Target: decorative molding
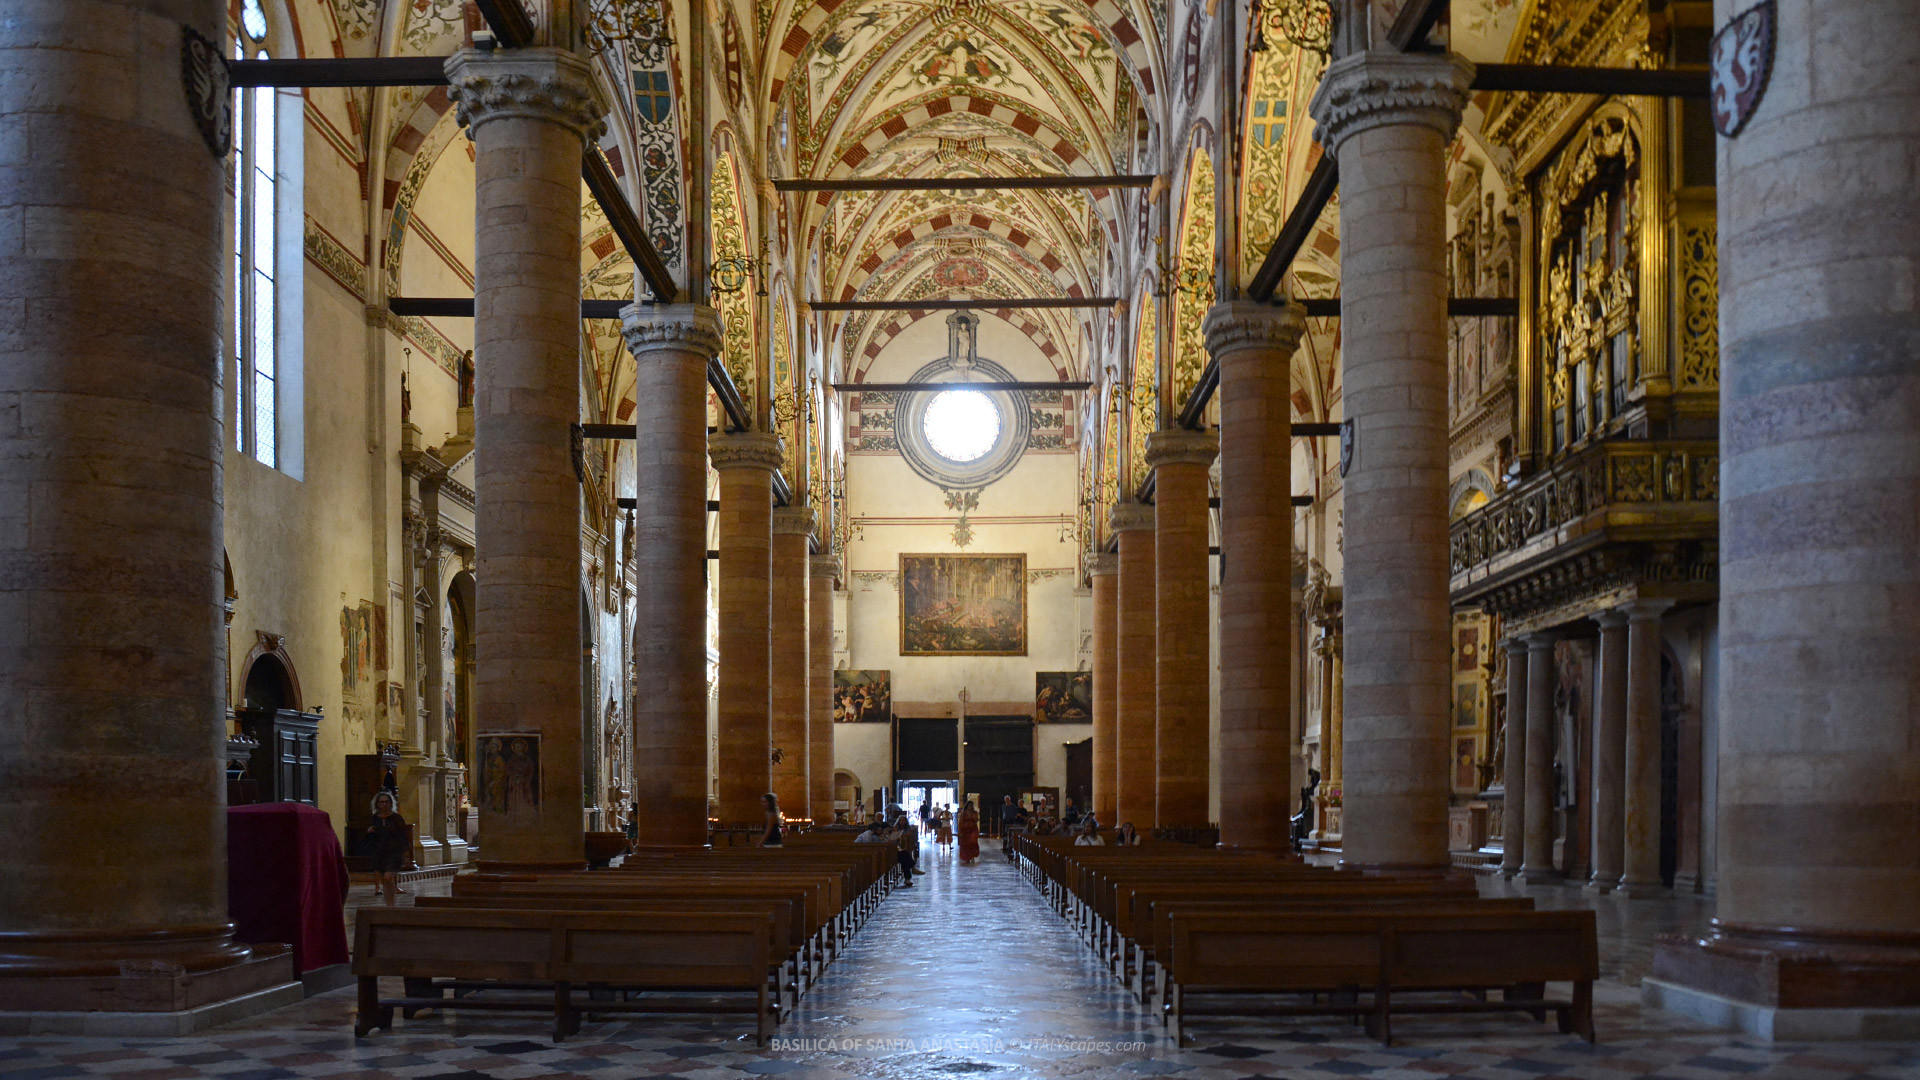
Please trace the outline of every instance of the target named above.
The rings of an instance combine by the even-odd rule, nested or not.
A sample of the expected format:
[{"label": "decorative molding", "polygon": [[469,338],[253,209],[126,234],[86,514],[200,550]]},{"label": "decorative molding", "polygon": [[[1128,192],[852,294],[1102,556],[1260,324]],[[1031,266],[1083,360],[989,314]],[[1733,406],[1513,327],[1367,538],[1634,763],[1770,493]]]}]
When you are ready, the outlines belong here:
[{"label": "decorative molding", "polygon": [[738,432],[711,436],[709,440],[709,453],[714,469],[721,470],[736,468],[759,468],[771,472],[777,470],[785,458],[781,439],[776,435],[760,432]]},{"label": "decorative molding", "polygon": [[364,263],[315,221],[311,215],[305,215],[303,248],[305,257],[362,303],[366,301],[368,290],[368,269]]},{"label": "decorative molding", "polygon": [[860,586],[859,591],[870,592],[875,584],[898,590],[899,586],[899,571],[853,571],[848,576],[850,584]]},{"label": "decorative molding", "polygon": [[722,333],[718,314],[713,308],[695,304],[645,305],[637,303],[622,309],[622,334],[628,347],[638,359],[642,353],[672,349],[683,349],[699,352],[704,358],[717,356],[721,347]]},{"label": "decorative molding", "polygon": [[1715,391],[1719,386],[1718,258],[1715,220],[1709,216],[1681,221],[1679,249],[1681,305],[1679,388],[1684,390]]},{"label": "decorative molding", "polygon": [[1219,453],[1219,436],[1213,432],[1178,429],[1167,429],[1148,434],[1145,459],[1148,468],[1156,469],[1164,465],[1187,464],[1211,466]]},{"label": "decorative molding", "polygon": [[1349,55],[1331,63],[1308,108],[1317,125],[1316,140],[1338,155],[1341,144],[1353,134],[1390,124],[1424,124],[1450,139],[1456,130],[1466,105],[1474,66],[1457,54],[1443,57],[1376,49]]},{"label": "decorative molding", "polygon": [[1290,302],[1278,306],[1245,301],[1231,301],[1213,306],[1202,321],[1207,351],[1217,359],[1222,353],[1239,349],[1257,349],[1274,351],[1290,357],[1297,348],[1305,330],[1305,312],[1300,305]]},{"label": "decorative molding", "polygon": [[608,105],[586,60],[570,52],[554,48],[530,47],[501,52],[483,52],[467,48],[451,55],[444,66],[449,80],[448,95],[455,104],[457,121],[470,131],[493,119],[529,119],[562,125],[580,133],[585,140],[597,140],[605,131]]}]

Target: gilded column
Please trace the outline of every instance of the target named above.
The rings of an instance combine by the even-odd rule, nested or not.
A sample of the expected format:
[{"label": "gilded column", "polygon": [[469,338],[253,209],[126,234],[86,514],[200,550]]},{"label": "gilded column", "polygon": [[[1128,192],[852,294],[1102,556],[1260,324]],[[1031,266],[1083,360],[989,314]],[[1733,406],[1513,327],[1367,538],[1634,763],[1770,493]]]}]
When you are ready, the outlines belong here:
[{"label": "gilded column", "polygon": [[1144,833],[1156,822],[1156,620],[1154,508],[1143,503],[1121,502],[1112,509],[1112,524],[1118,543],[1116,726],[1115,823],[1131,822]]},{"label": "gilded column", "polygon": [[[1337,609],[1323,626],[1322,646],[1328,671],[1327,705],[1323,713],[1321,740],[1324,769],[1318,798],[1323,809],[1317,839],[1339,840],[1342,830],[1333,826],[1332,816],[1324,810],[1336,808],[1344,813],[1343,774],[1344,648],[1341,618]],[[1337,804],[1331,802],[1337,797],[1342,801]]]},{"label": "gilded column", "polygon": [[1343,408],[1352,432],[1345,483],[1344,579],[1347,652],[1343,850],[1348,863],[1379,868],[1440,869],[1448,866],[1449,683],[1447,321],[1445,154],[1464,107],[1472,66],[1461,58],[1376,49],[1334,60],[1310,106],[1322,143],[1337,155],[1340,171]]},{"label": "gilded column", "polygon": [[793,818],[807,817],[810,798],[809,773],[810,738],[807,597],[809,566],[808,540],[814,523],[811,507],[783,507],[772,512],[772,648],[771,655],[772,747],[779,760],[772,765],[773,790],[784,813]]},{"label": "gilded column", "polygon": [[475,349],[476,494],[483,511],[477,516],[476,715],[481,785],[494,768],[507,773],[505,804],[481,800],[481,864],[491,869],[558,869],[584,866],[581,650],[580,478],[575,471],[569,431],[579,416],[581,159],[586,143],[603,129],[607,106],[584,58],[556,48],[458,52],[446,62],[452,100],[474,143],[476,172]]},{"label": "gilded column", "polygon": [[1660,871],[1661,810],[1661,618],[1673,601],[1638,601],[1624,607],[1627,617],[1623,811],[1624,855],[1620,888],[1629,897],[1666,894]]},{"label": "gilded column", "polygon": [[1593,617],[1600,628],[1598,702],[1594,721],[1593,864],[1589,887],[1598,892],[1607,892],[1620,883],[1624,848],[1624,811],[1628,697],[1629,638],[1626,615],[1616,610]]},{"label": "gilded column", "polygon": [[762,796],[771,789],[772,694],[770,685],[772,636],[771,573],[772,477],[783,459],[779,437],[766,433],[744,432],[713,436],[709,441],[712,462],[720,477],[720,508],[718,514],[718,611],[719,629],[717,815],[721,825],[757,824],[763,819]]},{"label": "gilded column", "polygon": [[1199,828],[1208,825],[1210,748],[1209,731],[1210,664],[1209,660],[1208,471],[1218,452],[1218,438],[1210,432],[1173,429],[1153,432],[1147,439],[1146,461],[1155,478],[1156,680],[1156,750],[1155,819],[1158,828]]},{"label": "gilded column", "polygon": [[[1741,1004],[1743,1019],[1765,1015],[1770,1036],[1789,1039],[1812,1027],[1835,1037],[1915,1037],[1912,1009],[1920,1006],[1920,735],[1920,617],[1920,338],[1920,186],[1913,182],[1920,141],[1920,7],[1898,3],[1829,4],[1782,0],[1767,32],[1755,32],[1753,3],[1716,0],[1715,15],[1728,26],[1717,66],[1729,83],[1715,100],[1745,128],[1718,142],[1719,347],[1716,369],[1682,368],[1679,381],[1716,375],[1721,390],[1719,735],[1716,833],[1718,926],[1706,942],[1657,948],[1651,981],[1674,980]],[[1770,80],[1740,85],[1734,46],[1771,59]],[[1800,1025],[1801,1005],[1825,1013]],[[1873,1014],[1905,1006],[1906,1019]]]},{"label": "gilded column", "polygon": [[688,848],[706,845],[708,834],[706,604],[706,369],[721,343],[717,312],[702,305],[633,305],[622,310],[624,335],[636,365],[635,462],[637,500],[632,519],[637,580],[632,655],[633,788],[638,806],[638,845],[649,848]]},{"label": "gilded column", "polygon": [[1291,775],[1294,754],[1292,660],[1294,648],[1291,392],[1291,361],[1305,327],[1302,308],[1238,301],[1214,306],[1205,319],[1207,348],[1219,365],[1221,426],[1219,437],[1222,566],[1219,622],[1220,678],[1221,844],[1254,850],[1290,848],[1292,800],[1274,797],[1275,778]]},{"label": "gilded column", "polygon": [[1528,819],[1526,792],[1529,741],[1527,724],[1529,675],[1528,642],[1524,636],[1506,638],[1503,645],[1507,653],[1507,676],[1505,732],[1505,754],[1503,774],[1502,875],[1510,880],[1522,871],[1525,831]]},{"label": "gilded column", "polygon": [[1092,777],[1092,812],[1104,826],[1115,825],[1117,767],[1116,736],[1119,614],[1118,605],[1118,555],[1110,553],[1092,555],[1089,564],[1093,603],[1092,708],[1093,715]]},{"label": "gilded column", "polygon": [[810,558],[808,644],[808,766],[809,816],[816,825],[829,824],[835,820],[834,799],[834,735],[832,721],[832,606],[834,587],[839,571],[838,560],[828,554]]},{"label": "gilded column", "polygon": [[1527,675],[1524,724],[1526,732],[1524,784],[1521,791],[1525,802],[1522,876],[1529,883],[1553,880],[1556,875],[1552,860],[1553,822],[1553,696],[1555,681],[1553,636],[1543,633],[1525,634]]},{"label": "gilded column", "polygon": [[[206,43],[202,64],[217,66],[226,6],[209,0],[143,0],[93,5],[37,0],[8,5],[0,49],[0,153],[7,165],[0,191],[0,539],[0,702],[0,819],[9,841],[0,874],[0,1008],[47,1010],[171,1010],[179,979],[248,959],[227,917],[227,863],[221,744],[226,733],[223,614],[221,369],[223,176],[230,156],[205,140],[179,87],[183,26]],[[279,961],[232,992],[251,992],[293,978],[289,961]],[[230,121],[224,93],[202,103]]]}]

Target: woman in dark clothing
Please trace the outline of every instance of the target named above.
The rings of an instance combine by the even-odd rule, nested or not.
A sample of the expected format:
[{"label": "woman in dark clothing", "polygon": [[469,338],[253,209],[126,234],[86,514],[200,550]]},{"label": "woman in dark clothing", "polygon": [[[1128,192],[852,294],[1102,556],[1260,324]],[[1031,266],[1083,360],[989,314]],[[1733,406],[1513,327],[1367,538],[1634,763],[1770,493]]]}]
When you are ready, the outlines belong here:
[{"label": "woman in dark clothing", "polygon": [[376,893],[384,895],[385,906],[394,906],[397,901],[397,874],[405,864],[410,844],[410,830],[406,821],[397,813],[394,796],[391,792],[382,791],[373,798],[374,823],[367,832],[373,839],[373,861],[377,878]]},{"label": "woman in dark clothing", "polygon": [[761,843],[763,847],[783,846],[783,818],[778,807],[777,796],[773,793],[765,793],[763,797],[763,803],[766,813],[766,828]]}]

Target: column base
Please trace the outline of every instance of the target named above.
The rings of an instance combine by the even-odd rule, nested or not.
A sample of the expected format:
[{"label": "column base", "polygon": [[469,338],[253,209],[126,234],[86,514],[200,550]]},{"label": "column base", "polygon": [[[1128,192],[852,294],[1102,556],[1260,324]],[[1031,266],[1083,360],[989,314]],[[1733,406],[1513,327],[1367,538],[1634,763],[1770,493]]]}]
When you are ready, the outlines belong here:
[{"label": "column base", "polygon": [[1598,895],[1603,895],[1616,890],[1619,886],[1618,875],[1597,875],[1591,878],[1585,885],[1585,889]]},{"label": "column base", "polygon": [[1630,899],[1642,899],[1668,897],[1672,895],[1673,890],[1657,879],[1652,881],[1631,881],[1623,879],[1616,888],[1619,894]]},{"label": "column base", "polygon": [[1711,936],[1699,939],[1672,937],[1656,942],[1651,971],[1642,986],[1646,1003],[1763,1038],[1779,1040],[1920,1038],[1920,934],[1885,933],[1823,934],[1719,923],[1717,919]]},{"label": "column base", "polygon": [[187,971],[157,960],[143,968],[139,961],[129,961],[119,973],[60,975],[0,973],[0,1035],[59,1034],[139,1037],[162,1037],[188,1034],[302,1001],[306,992],[294,971],[291,952],[286,946],[253,946],[252,954],[239,962],[205,970]]}]

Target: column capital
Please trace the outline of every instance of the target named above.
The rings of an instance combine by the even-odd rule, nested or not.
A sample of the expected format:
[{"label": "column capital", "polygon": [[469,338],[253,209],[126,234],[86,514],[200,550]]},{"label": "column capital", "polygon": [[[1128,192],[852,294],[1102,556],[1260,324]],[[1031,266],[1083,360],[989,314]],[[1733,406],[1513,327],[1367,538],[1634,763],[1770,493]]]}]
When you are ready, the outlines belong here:
[{"label": "column capital", "polygon": [[1591,615],[1590,619],[1604,630],[1617,628],[1625,625],[1629,619],[1625,609],[1615,609]]},{"label": "column capital", "polygon": [[1113,553],[1100,552],[1092,555],[1088,561],[1088,572],[1090,576],[1104,576],[1116,574],[1119,568],[1117,555]]},{"label": "column capital", "polygon": [[714,468],[718,470],[757,468],[771,473],[779,468],[784,459],[782,441],[777,435],[761,432],[735,432],[709,436],[709,453]]},{"label": "column capital", "polygon": [[569,127],[590,142],[605,132],[609,104],[593,77],[588,61],[569,51],[550,47],[530,47],[488,51],[463,49],[450,56],[444,65],[458,122],[471,131],[496,118],[532,119]]},{"label": "column capital", "polygon": [[831,555],[812,555],[809,561],[810,575],[816,577],[824,577],[837,580],[840,574],[840,567],[838,558]]},{"label": "column capital", "polygon": [[1369,49],[1332,62],[1308,108],[1317,125],[1316,139],[1335,154],[1350,135],[1384,125],[1426,125],[1450,140],[1464,112],[1474,68],[1472,63],[1459,56],[1406,53],[1390,49]]},{"label": "column capital", "polygon": [[1111,526],[1115,532],[1143,531],[1152,531],[1155,527],[1155,510],[1151,504],[1128,501],[1116,503],[1111,512]]},{"label": "column capital", "polygon": [[772,513],[771,524],[772,535],[787,535],[810,536],[813,530],[814,512],[812,508],[803,506],[799,507],[775,507]]},{"label": "column capital", "polygon": [[646,304],[635,302],[621,310],[623,338],[637,360],[643,353],[672,349],[689,350],[709,358],[717,355],[721,347],[721,328],[717,312],[711,307],[694,304]]},{"label": "column capital", "polygon": [[1219,444],[1218,436],[1211,432],[1175,428],[1152,432],[1147,436],[1145,461],[1149,468],[1156,469],[1163,465],[1180,464],[1211,465],[1218,454]]},{"label": "column capital", "polygon": [[1528,651],[1543,651],[1550,650],[1555,643],[1559,640],[1561,635],[1555,633],[1543,631],[1537,631],[1521,635]]},{"label": "column capital", "polygon": [[1678,602],[1673,599],[1642,599],[1623,604],[1617,610],[1625,615],[1630,622],[1639,623],[1658,620]]},{"label": "column capital", "polygon": [[1510,656],[1515,657],[1524,656],[1528,648],[1527,635],[1517,635],[1504,638],[1500,643]]},{"label": "column capital", "polygon": [[1305,330],[1305,312],[1302,306],[1290,301],[1277,305],[1238,300],[1217,304],[1209,309],[1203,320],[1203,332],[1208,353],[1217,358],[1224,352],[1248,349],[1279,352],[1290,356],[1297,347]]}]

